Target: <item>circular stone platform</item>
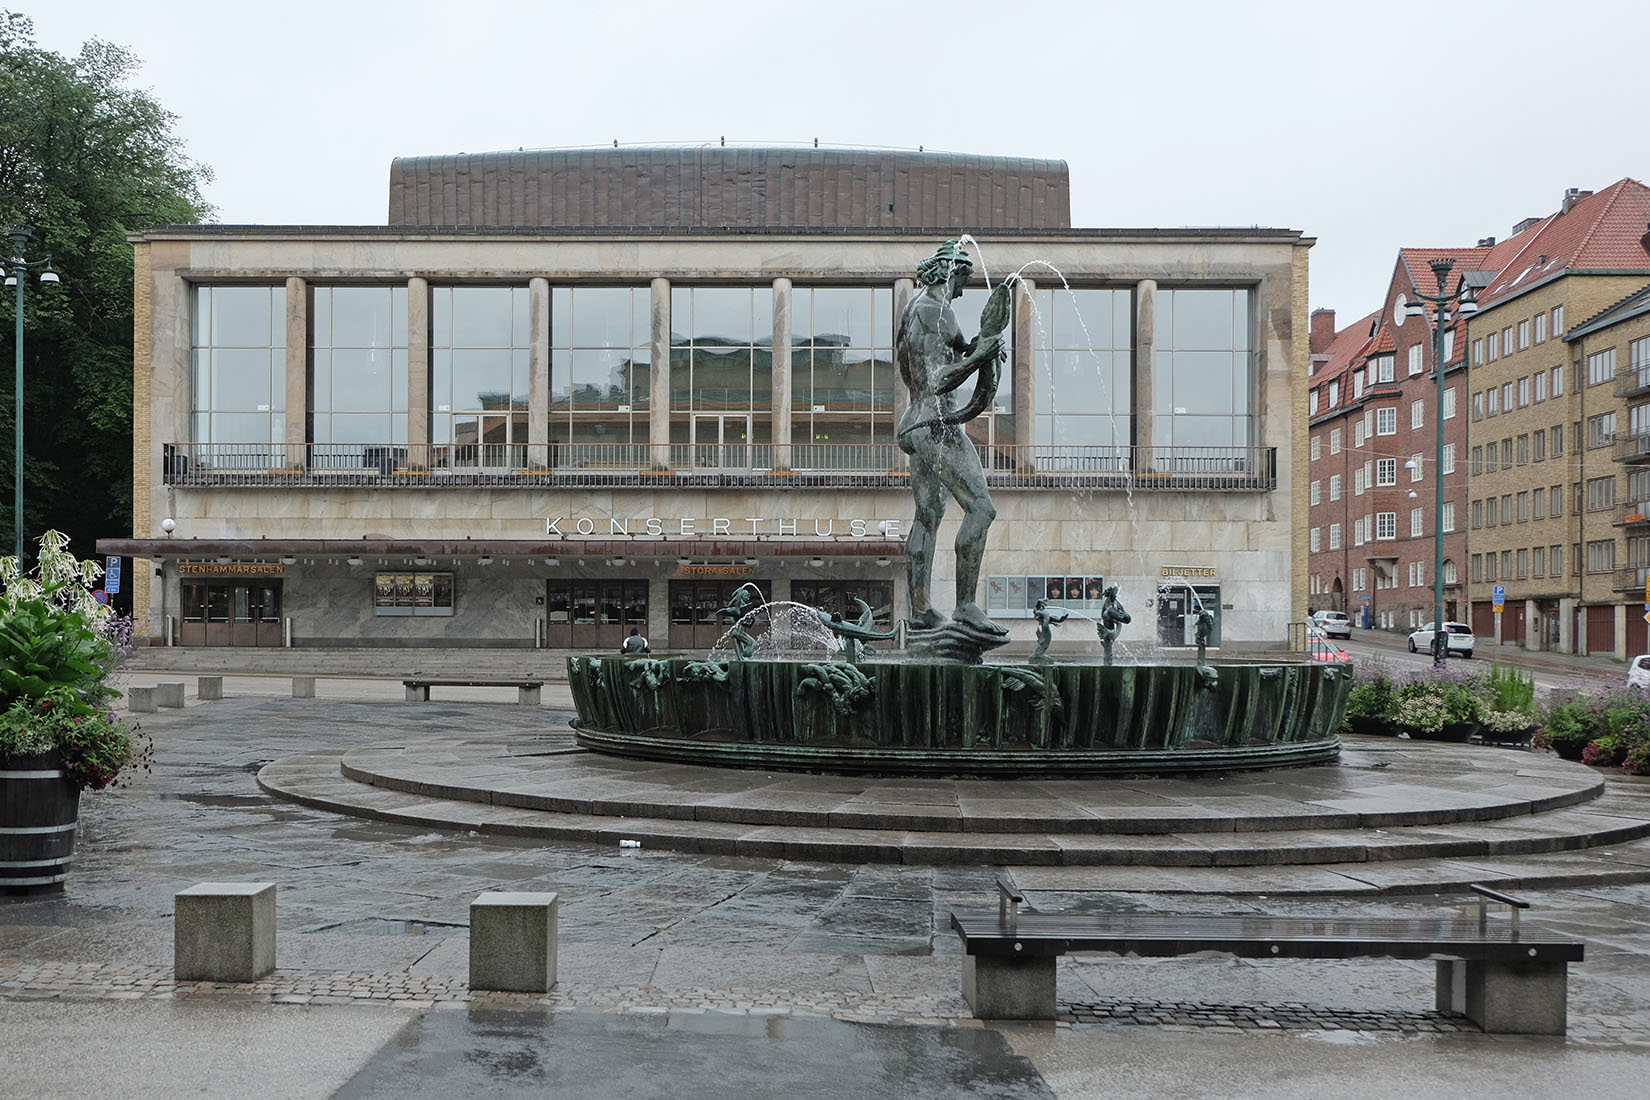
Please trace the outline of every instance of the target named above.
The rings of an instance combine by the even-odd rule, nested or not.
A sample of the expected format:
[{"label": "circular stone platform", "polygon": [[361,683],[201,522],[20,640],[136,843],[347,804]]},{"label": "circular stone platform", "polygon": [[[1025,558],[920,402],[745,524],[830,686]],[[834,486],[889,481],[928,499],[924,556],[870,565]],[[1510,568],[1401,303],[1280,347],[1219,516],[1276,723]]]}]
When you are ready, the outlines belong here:
[{"label": "circular stone platform", "polygon": [[[1355,869],[1361,883],[1384,877],[1390,888],[1435,888],[1453,873],[1465,881],[1528,881],[1496,861],[1625,846],[1650,833],[1643,797],[1608,793],[1598,772],[1542,753],[1353,737],[1338,764],[1199,777],[1089,780],[885,778],[725,769],[612,757],[580,750],[566,736],[534,737],[517,733],[495,736],[433,735],[416,741],[294,756],[266,766],[258,776],[264,789],[306,804],[374,819],[607,845],[634,839],[646,847],[757,857],[1060,868],[1141,878],[1140,871],[1232,868],[1234,876],[1284,868]],[[1622,878],[1650,878],[1650,853],[1635,848],[1618,866]],[[1275,874],[1226,884],[1227,891],[1283,892]],[[1328,881],[1301,890],[1335,893]],[[1437,866],[1452,859],[1461,865],[1448,873]]]}]

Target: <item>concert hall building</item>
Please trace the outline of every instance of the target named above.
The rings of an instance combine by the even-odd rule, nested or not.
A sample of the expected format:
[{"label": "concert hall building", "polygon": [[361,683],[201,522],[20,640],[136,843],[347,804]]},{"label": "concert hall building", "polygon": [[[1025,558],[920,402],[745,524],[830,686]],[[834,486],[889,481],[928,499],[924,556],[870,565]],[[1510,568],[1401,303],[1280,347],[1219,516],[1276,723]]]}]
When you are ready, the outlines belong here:
[{"label": "concert hall building", "polygon": [[[1307,238],[1294,229],[1073,229],[1064,162],[933,153],[803,148],[639,147],[418,157],[392,163],[385,226],[170,225],[135,234],[134,532],[98,550],[133,557],[135,618],[152,642],[186,646],[613,648],[635,626],[659,649],[707,649],[725,630],[714,615],[739,585],[854,616],[861,597],[885,624],[908,612],[905,541],[913,511],[906,463],[893,435],[906,397],[894,370],[893,336],[921,260],[964,233],[977,260],[974,285],[954,307],[970,336],[990,286],[1018,271],[1010,354],[995,401],[969,428],[997,508],[976,601],[1029,646],[1037,597],[1091,615],[1112,582],[1135,618],[1122,643],[1187,644],[1190,591],[1217,610],[1217,646],[1277,647],[1306,612]],[[958,506],[949,502],[935,567],[935,603],[950,610]],[[1098,650],[1092,628],[1075,617],[1056,633],[1056,648]]]}]

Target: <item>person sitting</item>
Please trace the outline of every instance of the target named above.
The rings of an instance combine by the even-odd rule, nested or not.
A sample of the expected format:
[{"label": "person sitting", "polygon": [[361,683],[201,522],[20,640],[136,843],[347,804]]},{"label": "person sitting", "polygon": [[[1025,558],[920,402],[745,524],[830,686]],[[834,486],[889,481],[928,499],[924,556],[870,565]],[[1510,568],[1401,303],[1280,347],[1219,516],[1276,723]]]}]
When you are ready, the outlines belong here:
[{"label": "person sitting", "polygon": [[649,653],[650,649],[647,639],[641,635],[638,628],[632,628],[629,635],[621,645],[621,654],[642,654]]}]

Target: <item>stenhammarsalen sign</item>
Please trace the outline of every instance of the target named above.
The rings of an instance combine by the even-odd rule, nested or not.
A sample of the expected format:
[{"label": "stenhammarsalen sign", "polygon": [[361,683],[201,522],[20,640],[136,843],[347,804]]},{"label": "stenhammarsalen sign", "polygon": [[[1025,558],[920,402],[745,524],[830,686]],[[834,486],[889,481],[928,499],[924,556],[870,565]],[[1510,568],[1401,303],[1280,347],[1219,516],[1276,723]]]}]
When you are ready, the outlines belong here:
[{"label": "stenhammarsalen sign", "polygon": [[903,538],[902,520],[828,519],[803,520],[766,517],[744,517],[737,519],[722,517],[699,518],[627,517],[551,516],[545,520],[545,535],[562,538],[599,537],[604,539],[625,538],[704,537]]}]

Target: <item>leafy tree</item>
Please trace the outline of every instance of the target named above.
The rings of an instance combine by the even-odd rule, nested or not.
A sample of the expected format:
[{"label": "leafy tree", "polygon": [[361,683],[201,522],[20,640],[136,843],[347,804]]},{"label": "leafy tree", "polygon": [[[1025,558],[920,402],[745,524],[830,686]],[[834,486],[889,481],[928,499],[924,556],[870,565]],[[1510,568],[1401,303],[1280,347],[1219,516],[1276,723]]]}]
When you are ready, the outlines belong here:
[{"label": "leafy tree", "polygon": [[[200,193],[211,172],[187,158],[172,128],[176,119],[147,93],[127,86],[139,63],[128,50],[93,38],[73,60],[36,46],[32,21],[18,13],[0,12],[0,226],[31,225],[35,231],[26,258],[50,256],[63,281],[53,288],[30,279],[25,301],[25,539],[30,545],[43,530],[60,529],[85,549],[97,538],[130,532],[133,347],[133,251],[126,234],[151,225],[195,223],[211,212]],[[13,355],[0,355],[0,435],[4,492],[0,494],[0,529],[6,551],[11,547],[14,430]],[[15,294],[9,287],[0,296],[0,334],[9,345],[15,326]]]}]

